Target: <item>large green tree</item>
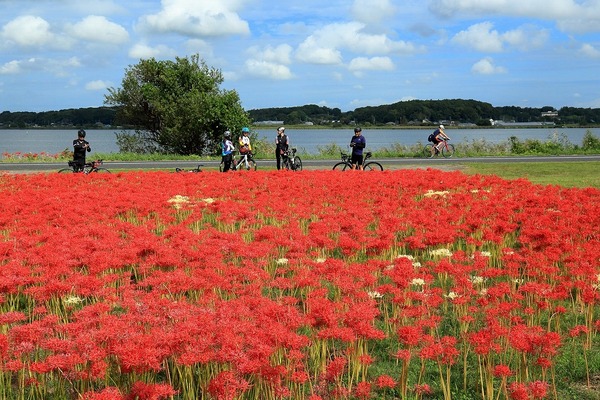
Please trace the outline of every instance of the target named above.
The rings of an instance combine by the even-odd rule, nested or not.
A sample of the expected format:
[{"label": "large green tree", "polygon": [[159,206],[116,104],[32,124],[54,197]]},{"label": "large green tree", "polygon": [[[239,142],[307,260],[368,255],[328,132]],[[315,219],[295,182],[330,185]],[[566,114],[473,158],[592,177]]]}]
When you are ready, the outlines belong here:
[{"label": "large green tree", "polygon": [[240,132],[242,127],[249,124],[250,119],[241,105],[239,97],[235,90],[224,90],[219,87],[223,81],[222,73],[218,69],[210,68],[195,54],[189,58],[177,58],[173,61],[158,61],[153,58],[140,60],[138,64],[127,67],[121,88],[108,88],[109,93],[105,97],[105,104],[118,107],[118,121],[125,124],[132,125],[143,132],[142,137],[155,143],[161,151],[186,155],[197,154],[210,154],[218,151],[224,131]]}]

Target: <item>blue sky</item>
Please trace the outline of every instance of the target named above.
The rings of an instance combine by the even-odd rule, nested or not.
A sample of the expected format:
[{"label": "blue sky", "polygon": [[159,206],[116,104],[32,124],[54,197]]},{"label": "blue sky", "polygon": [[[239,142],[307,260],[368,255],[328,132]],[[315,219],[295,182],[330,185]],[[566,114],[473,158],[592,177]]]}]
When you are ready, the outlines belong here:
[{"label": "blue sky", "polygon": [[413,99],[474,99],[500,106],[540,107],[544,106],[600,108],[600,0],[277,0],[0,0],[0,111],[46,111],[73,108],[102,106],[108,87],[120,87],[126,67],[139,63],[140,58],[172,59],[198,54],[210,66],[221,70],[225,78],[223,88],[237,90],[245,109],[316,104],[348,111],[357,108]]}]

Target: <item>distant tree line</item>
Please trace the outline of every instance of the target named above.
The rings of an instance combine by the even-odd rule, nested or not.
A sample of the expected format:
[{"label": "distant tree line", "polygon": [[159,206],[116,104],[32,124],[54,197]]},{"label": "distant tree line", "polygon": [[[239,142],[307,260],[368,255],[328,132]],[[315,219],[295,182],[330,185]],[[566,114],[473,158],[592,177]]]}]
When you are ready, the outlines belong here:
[{"label": "distant tree line", "polygon": [[[286,124],[296,124],[311,123],[319,125],[346,125],[350,124],[371,125],[427,125],[443,121],[448,122],[476,124],[482,126],[491,125],[490,120],[512,122],[553,122],[557,124],[590,125],[600,123],[600,109],[563,107],[559,111],[549,105],[539,108],[524,108],[515,106],[495,107],[488,103],[474,100],[450,99],[452,100],[421,100],[403,101],[387,105],[363,107],[347,112],[343,112],[338,108],[330,108],[322,106],[311,105],[283,108],[268,108],[251,110],[247,111],[254,122],[275,121],[280,121]],[[542,113],[557,111],[557,115],[543,116]]]},{"label": "distant tree line", "polygon": [[64,128],[65,127],[99,127],[110,126],[114,124],[117,109],[106,107],[91,108],[69,109],[56,111],[34,112],[13,112],[5,111],[0,114],[0,127],[7,128],[26,128],[38,126],[47,128],[48,127]]},{"label": "distant tree line", "polygon": [[[247,112],[253,122],[278,121],[288,125],[307,124],[338,126],[353,124],[366,125],[427,125],[443,121],[448,122],[476,124],[480,126],[490,125],[490,120],[525,123],[530,122],[553,122],[559,125],[574,125],[587,126],[600,124],[600,108],[586,108],[564,107],[557,110],[550,106],[545,106],[540,108],[511,106],[495,107],[488,103],[472,100],[453,99],[449,100],[421,100],[403,101],[392,104],[357,108],[353,111],[343,112],[339,109],[315,105],[308,105],[293,107],[254,109]],[[40,112],[13,112],[5,111],[0,114],[0,128],[59,127],[111,127],[120,124],[117,118],[118,107],[99,107]],[[543,112],[557,111],[557,115],[542,116]]]}]

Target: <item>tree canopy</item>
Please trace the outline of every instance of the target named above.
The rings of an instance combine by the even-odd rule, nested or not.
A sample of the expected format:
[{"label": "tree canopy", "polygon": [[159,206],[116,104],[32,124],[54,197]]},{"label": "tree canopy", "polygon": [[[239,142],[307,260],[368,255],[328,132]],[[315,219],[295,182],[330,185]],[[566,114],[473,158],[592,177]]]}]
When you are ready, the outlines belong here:
[{"label": "tree canopy", "polygon": [[135,126],[145,132],[142,137],[155,143],[161,151],[187,155],[196,154],[200,155],[213,153],[218,150],[224,131],[238,132],[250,123],[249,117],[241,105],[237,91],[219,89],[224,77],[219,70],[208,67],[196,54],[190,58],[177,58],[173,61],[158,61],[153,58],[142,60],[137,64],[126,69],[121,88],[109,88],[109,92],[105,97],[105,104],[117,107],[117,123]]}]

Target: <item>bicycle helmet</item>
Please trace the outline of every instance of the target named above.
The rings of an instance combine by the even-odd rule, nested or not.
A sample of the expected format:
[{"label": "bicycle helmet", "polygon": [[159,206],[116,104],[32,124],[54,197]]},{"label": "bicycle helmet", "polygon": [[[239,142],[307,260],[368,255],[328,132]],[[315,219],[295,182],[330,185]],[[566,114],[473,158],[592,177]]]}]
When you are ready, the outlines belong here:
[{"label": "bicycle helmet", "polygon": [[249,133],[250,131],[248,127],[243,127],[242,129],[242,133]]},{"label": "bicycle helmet", "polygon": [[229,131],[225,131],[224,136],[226,138],[231,138],[231,132]]},{"label": "bicycle helmet", "polygon": [[440,130],[441,129],[445,129],[444,126],[445,125],[439,125]]},{"label": "bicycle helmet", "polygon": [[359,127],[355,127],[357,128],[354,128],[354,132],[357,133],[357,132],[361,132],[363,130]]},{"label": "bicycle helmet", "polygon": [[284,132],[285,131],[285,127],[282,126],[278,128],[279,133],[280,132]]},{"label": "bicycle helmet", "polygon": [[81,129],[78,132],[78,137],[85,138],[86,134],[85,130]]}]

